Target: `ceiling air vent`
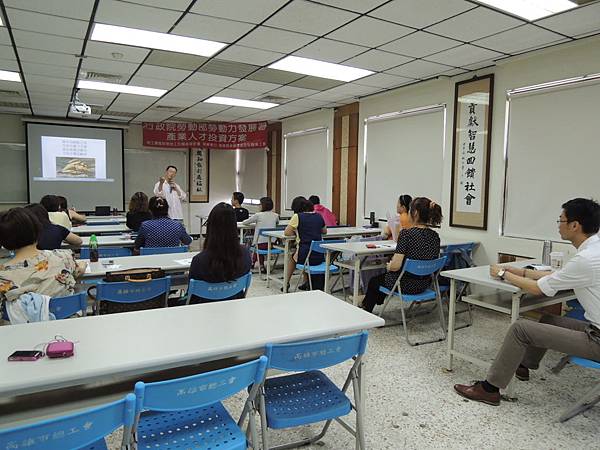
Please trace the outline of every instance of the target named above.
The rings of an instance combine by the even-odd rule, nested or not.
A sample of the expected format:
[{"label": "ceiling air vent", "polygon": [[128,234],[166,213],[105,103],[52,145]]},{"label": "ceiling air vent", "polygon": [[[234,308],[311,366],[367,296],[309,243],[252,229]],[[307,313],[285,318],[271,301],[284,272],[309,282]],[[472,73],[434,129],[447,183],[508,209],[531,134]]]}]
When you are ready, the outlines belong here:
[{"label": "ceiling air vent", "polygon": [[92,71],[81,71],[80,76],[81,79],[95,81],[100,81],[114,83],[119,83],[123,80],[121,75],[105,73]]},{"label": "ceiling air vent", "polygon": [[279,104],[285,103],[290,101],[292,99],[274,95],[265,95],[267,96],[260,97],[258,100],[260,101]]},{"label": "ceiling air vent", "polygon": [[23,97],[23,93],[19,91],[13,90],[4,90],[0,89],[0,98],[8,98],[8,97],[12,98],[16,97],[21,98]]},{"label": "ceiling air vent", "polygon": [[119,117],[124,117],[129,118],[134,117],[138,114],[136,113],[127,112],[113,111],[109,111],[103,108],[100,108],[92,107],[92,114],[99,115],[107,115]]},{"label": "ceiling air vent", "polygon": [[13,108],[20,108],[29,109],[29,104],[27,103],[13,102],[8,102],[0,101],[0,107]]},{"label": "ceiling air vent", "polygon": [[183,109],[182,107],[165,105],[158,105],[153,108],[154,109],[159,111],[170,112],[177,112]]}]

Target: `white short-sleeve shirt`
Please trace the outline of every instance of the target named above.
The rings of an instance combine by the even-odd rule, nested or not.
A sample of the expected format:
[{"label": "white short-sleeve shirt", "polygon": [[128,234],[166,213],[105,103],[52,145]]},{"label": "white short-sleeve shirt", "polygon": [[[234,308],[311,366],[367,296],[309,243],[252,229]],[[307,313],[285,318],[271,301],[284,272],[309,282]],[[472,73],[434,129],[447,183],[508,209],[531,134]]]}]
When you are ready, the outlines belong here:
[{"label": "white short-sleeve shirt", "polygon": [[567,262],[563,268],[538,280],[537,285],[546,296],[553,296],[559,291],[572,289],[585,311],[585,318],[600,329],[600,238],[594,234],[581,244],[576,254]]}]

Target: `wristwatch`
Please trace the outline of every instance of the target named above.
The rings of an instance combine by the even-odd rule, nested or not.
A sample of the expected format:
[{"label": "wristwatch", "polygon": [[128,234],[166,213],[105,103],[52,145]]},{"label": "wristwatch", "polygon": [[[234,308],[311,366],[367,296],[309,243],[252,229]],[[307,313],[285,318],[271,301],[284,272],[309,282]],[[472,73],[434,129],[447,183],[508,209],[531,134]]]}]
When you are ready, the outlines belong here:
[{"label": "wristwatch", "polygon": [[506,272],[506,269],[500,269],[497,274],[497,277],[501,279],[502,280],[504,280],[504,276]]}]

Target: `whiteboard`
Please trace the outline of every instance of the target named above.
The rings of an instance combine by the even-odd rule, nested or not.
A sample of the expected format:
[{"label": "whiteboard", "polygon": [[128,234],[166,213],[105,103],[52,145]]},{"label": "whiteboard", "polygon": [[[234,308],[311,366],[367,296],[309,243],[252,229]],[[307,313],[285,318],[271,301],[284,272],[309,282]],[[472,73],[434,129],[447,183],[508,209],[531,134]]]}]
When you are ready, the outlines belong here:
[{"label": "whiteboard", "polygon": [[[125,188],[125,208],[127,209],[131,196],[136,192],[140,191],[145,193],[149,198],[154,195],[153,192],[154,186],[160,177],[164,175],[165,170],[168,165],[173,165],[177,167],[177,175],[175,180],[184,191],[189,194],[188,189],[188,150],[155,150],[133,149],[124,149],[124,168],[125,176],[124,180]],[[187,217],[188,203],[183,203],[184,217]]]},{"label": "whiteboard", "polygon": [[434,105],[413,110],[374,116],[366,119],[364,132],[366,165],[363,188],[364,200],[364,218],[373,210],[377,218],[385,218],[387,212],[394,212],[398,198],[401,194],[408,194],[414,197],[425,196],[441,204],[444,153],[445,143],[445,105]]},{"label": "whiteboard", "polygon": [[303,196],[307,198],[311,195],[318,195],[321,199],[328,198],[327,192],[328,164],[328,128],[321,128],[317,129],[284,134],[284,174],[285,192],[284,197],[285,201],[284,208],[290,210],[294,197]]},{"label": "whiteboard", "polygon": [[[27,158],[25,144],[5,143],[0,143],[0,159],[4,168],[10,170],[3,170],[0,179],[0,204],[11,204],[28,203]],[[34,201],[39,201],[39,199],[31,199]]]},{"label": "whiteboard", "polygon": [[544,240],[560,240],[556,221],[561,212],[561,205],[572,198],[580,197],[600,199],[599,171],[600,115],[600,83],[571,82],[561,87],[549,89],[537,89],[528,93],[509,95],[507,139],[505,143],[507,151],[503,232],[505,236],[529,238]]},{"label": "whiteboard", "polygon": [[237,176],[237,190],[244,193],[246,199],[259,199],[266,195],[266,149],[250,149],[248,150],[238,150],[238,156],[236,164]]}]

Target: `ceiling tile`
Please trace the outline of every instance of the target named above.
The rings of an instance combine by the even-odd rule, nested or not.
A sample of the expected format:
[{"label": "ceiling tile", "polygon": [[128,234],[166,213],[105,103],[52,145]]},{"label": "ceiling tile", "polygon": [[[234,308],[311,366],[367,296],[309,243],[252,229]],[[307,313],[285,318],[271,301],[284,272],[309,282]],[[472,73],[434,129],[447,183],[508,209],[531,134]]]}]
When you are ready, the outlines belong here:
[{"label": "ceiling tile", "polygon": [[321,36],[344,24],[353,19],[358,18],[357,14],[326,6],[309,2],[304,0],[295,0],[265,22],[265,24],[274,27]]},{"label": "ceiling tile", "polygon": [[78,39],[52,35],[36,33],[22,30],[13,30],[13,34],[17,47],[20,47],[32,49],[71,54],[79,54],[82,48],[83,39]]},{"label": "ceiling tile", "polygon": [[203,86],[185,83],[182,83],[161,98],[164,104],[175,104],[179,106],[184,106],[188,107],[205,99],[215,94],[221,90],[221,88],[212,86]]},{"label": "ceiling tile", "polygon": [[159,50],[152,50],[146,61],[146,63],[158,66],[174,68],[186,70],[195,70],[210,59],[208,58],[200,56]]},{"label": "ceiling tile", "polygon": [[416,57],[422,57],[448,49],[460,45],[460,42],[450,39],[420,31],[404,37],[385,45],[381,46],[380,49],[404,55]]},{"label": "ceiling tile", "polygon": [[385,73],[375,74],[355,81],[355,84],[369,86],[384,88],[390,88],[410,83],[416,81],[413,79],[389,74]]},{"label": "ceiling tile", "polygon": [[88,26],[88,21],[64,18],[52,15],[20,10],[18,9],[7,8],[7,13],[9,17],[12,30],[17,29],[70,37],[81,39],[85,38]]},{"label": "ceiling tile", "polygon": [[203,0],[195,3],[191,10],[194,13],[223,18],[242,21],[257,24],[261,22],[287,2],[287,0],[255,0],[249,1],[229,0]]},{"label": "ceiling tile", "polygon": [[4,59],[0,59],[0,70],[4,70],[11,71],[19,72],[20,70],[19,66],[16,60],[12,59],[8,60]]},{"label": "ceiling tile", "polygon": [[52,52],[23,48],[18,48],[19,57],[22,62],[44,63],[50,61],[54,64],[69,67],[77,68],[79,63],[79,59],[75,57],[75,54],[71,54]]},{"label": "ceiling tile", "polygon": [[223,113],[231,116],[235,116],[235,118],[243,117],[248,115],[257,109],[252,108],[238,107],[232,107],[228,109]]},{"label": "ceiling tile", "polygon": [[502,57],[503,55],[497,52],[473,46],[474,45],[466,44],[465,45],[451,49],[445,51],[428,57],[428,60],[444,64],[456,66],[464,66],[470,64],[476,63],[480,61],[493,59]]},{"label": "ceiling tile", "polygon": [[2,90],[19,91],[24,90],[24,87],[22,83],[0,80],[0,90]]},{"label": "ceiling tile", "polygon": [[199,70],[199,72],[208,73],[216,75],[226,76],[239,78],[243,78],[258,69],[259,66],[243,63],[227,61],[214,58],[203,65]]},{"label": "ceiling tile", "polygon": [[301,98],[303,99],[298,99],[288,103],[285,104],[288,105],[294,105],[303,106],[307,108],[308,109],[314,109],[319,108],[323,106],[328,103],[330,102],[326,100],[321,100],[309,98]]},{"label": "ceiling tile", "polygon": [[86,58],[82,60],[81,70],[84,70],[117,75],[121,75],[125,81],[126,79],[135,72],[139,65],[135,63],[131,63],[122,61],[112,61],[96,58]]},{"label": "ceiling tile", "polygon": [[338,29],[327,35],[328,38],[372,47],[376,47],[397,39],[406,35],[414,31],[414,29],[395,24],[366,16],[364,16]]},{"label": "ceiling tile", "polygon": [[26,61],[21,62],[25,74],[29,74],[42,75],[54,77],[65,78],[74,78],[76,74],[76,68],[67,66],[58,65],[44,64],[34,63]]},{"label": "ceiling tile", "polygon": [[535,23],[552,30],[569,36],[576,37],[585,35],[600,31],[600,3],[597,2],[592,4],[578,8],[541,20]]},{"label": "ceiling tile", "polygon": [[479,7],[459,15],[427,28],[428,31],[464,41],[469,42],[512,28],[525,24],[525,22],[487,8]]},{"label": "ceiling tile", "polygon": [[250,100],[255,98],[259,95],[255,92],[252,92],[239,90],[230,88],[226,88],[218,93],[217,95],[223,97],[228,97],[232,98]]},{"label": "ceiling tile", "polygon": [[254,25],[242,22],[228,20],[201,15],[188,13],[184,17],[174,29],[172,33],[180,35],[227,43],[233,42],[252,29]]},{"label": "ceiling tile", "polygon": [[[212,115],[206,117],[206,119],[213,121],[231,121],[236,119],[240,117],[239,114],[229,114],[227,109],[226,111]],[[251,113],[252,111],[256,111],[256,109],[254,109],[248,108],[248,113]]]},{"label": "ceiling tile", "polygon": [[16,59],[14,53],[13,47],[8,45],[0,45],[0,58],[5,59]]},{"label": "ceiling tile", "polygon": [[240,40],[237,44],[250,47],[285,53],[289,53],[304,46],[316,38],[313,36],[261,26],[256,29]]},{"label": "ceiling tile", "polygon": [[132,85],[147,87],[159,89],[164,89],[169,90],[175,87],[179,82],[174,80],[163,80],[155,78],[142,77],[137,74],[135,74],[128,83]]},{"label": "ceiling tile", "polygon": [[[102,42],[93,41],[89,40],[86,45],[85,54],[86,56],[111,60],[139,63],[143,61],[150,52],[148,49]],[[114,57],[113,53],[120,54],[123,56],[119,59]]]},{"label": "ceiling tile", "polygon": [[413,58],[404,56],[375,49],[374,49],[343,62],[344,65],[377,71],[382,71],[401,64],[404,64],[414,59]]},{"label": "ceiling tile", "polygon": [[303,77],[301,75],[290,72],[275,69],[263,68],[259,70],[249,75],[248,74],[248,79],[265,82],[271,83],[282,84],[286,84]]},{"label": "ceiling tile", "polygon": [[182,14],[180,12],[145,6],[113,0],[101,0],[95,18],[95,22],[160,32],[167,32],[179,18]]},{"label": "ceiling tile", "polygon": [[133,112],[138,112],[148,107],[155,102],[156,98],[140,96],[129,94],[119,94],[115,101],[112,104],[108,110],[120,111]]},{"label": "ceiling tile", "polygon": [[557,43],[569,40],[560,35],[533,25],[528,24],[523,26],[500,33],[474,42],[474,44],[493,50],[511,54],[514,54]]},{"label": "ceiling tile", "polygon": [[317,2],[323,4],[337,7],[361,13],[365,13],[375,8],[389,0],[317,0]]},{"label": "ceiling tile", "polygon": [[243,79],[236,83],[231,86],[231,88],[236,89],[252,92],[265,93],[281,87],[280,84],[261,82],[247,79]]},{"label": "ceiling tile", "polygon": [[28,85],[35,86],[45,85],[48,86],[57,86],[72,89],[74,85],[75,78],[56,78],[43,75],[25,74],[25,79]]},{"label": "ceiling tile", "polygon": [[457,69],[452,69],[441,74],[442,75],[450,77],[456,76],[462,74],[466,73],[469,71],[459,68],[455,68]]},{"label": "ceiling tile", "polygon": [[237,77],[230,77],[198,72],[199,73],[194,73],[191,77],[186,80],[186,83],[210,86],[222,87],[226,87],[234,83],[240,79]]},{"label": "ceiling tile", "polygon": [[130,3],[134,3],[142,5],[166,9],[170,9],[180,11],[185,11],[189,5],[190,0],[169,0],[167,3],[163,0],[126,0]]},{"label": "ceiling tile", "polygon": [[344,95],[347,97],[354,97],[362,95],[369,93],[373,91],[375,87],[369,86],[360,85],[355,83],[346,83],[346,84],[333,88],[327,91],[323,92],[323,94],[331,94],[335,96],[340,95]]},{"label": "ceiling tile", "polygon": [[424,28],[435,23],[475,7],[473,3],[462,0],[395,0],[382,6],[369,14],[371,16],[395,22],[400,24],[417,28]]},{"label": "ceiling tile", "polygon": [[167,112],[154,110],[145,110],[142,114],[138,115],[135,119],[136,120],[151,122],[159,122],[167,119],[174,114],[168,111]]},{"label": "ceiling tile", "polygon": [[322,38],[295,52],[294,55],[329,62],[338,63],[361,53],[365,52],[369,48],[365,47],[341,42],[328,39]]},{"label": "ceiling tile", "polygon": [[231,45],[218,55],[221,60],[222,59],[253,64],[255,65],[262,66],[267,65],[285,56],[286,54],[236,45]]},{"label": "ceiling tile", "polygon": [[193,115],[200,115],[204,116],[226,110],[230,108],[229,106],[216,104],[203,103],[199,103],[187,109],[186,113],[188,112]]},{"label": "ceiling tile", "polygon": [[25,10],[51,14],[58,16],[85,20],[89,20],[92,10],[94,4],[94,0],[77,0],[77,4],[75,8],[72,0],[54,0],[50,1],[30,0],[4,0],[4,4],[9,7],[19,8]]},{"label": "ceiling tile", "polygon": [[291,86],[284,86],[270,92],[269,91],[269,95],[273,95],[280,96],[287,98],[300,98],[309,96],[319,92],[318,90],[308,89]]},{"label": "ceiling tile", "polygon": [[319,91],[328,89],[345,84],[341,81],[311,76],[305,76],[288,84],[291,86],[299,87],[308,89],[319,90]]},{"label": "ceiling tile", "polygon": [[495,61],[492,59],[488,60],[479,61],[479,62],[463,66],[465,70],[466,69],[470,71],[477,70],[488,67],[491,67],[495,65]]},{"label": "ceiling tile", "polygon": [[7,46],[12,46],[12,42],[10,38],[10,36],[8,32],[8,29],[4,27],[0,27],[0,45]]},{"label": "ceiling tile", "polygon": [[78,94],[79,99],[85,103],[91,106],[96,105],[100,105],[104,107],[108,106],[117,96],[119,94],[109,92],[105,92],[85,90],[81,90]]},{"label": "ceiling tile", "polygon": [[181,81],[193,73],[191,71],[169,68],[161,67],[148,64],[142,64],[136,73],[136,75],[143,77],[155,78],[159,79],[175,81]]},{"label": "ceiling tile", "polygon": [[388,73],[405,77],[423,79],[428,78],[449,70],[454,67],[422,60],[417,60],[412,62],[411,62],[386,71]]}]

